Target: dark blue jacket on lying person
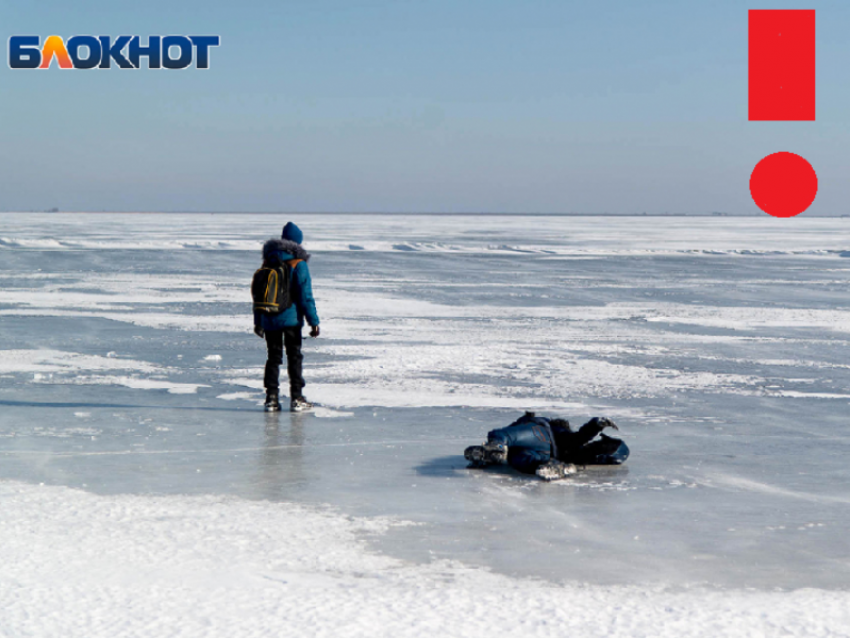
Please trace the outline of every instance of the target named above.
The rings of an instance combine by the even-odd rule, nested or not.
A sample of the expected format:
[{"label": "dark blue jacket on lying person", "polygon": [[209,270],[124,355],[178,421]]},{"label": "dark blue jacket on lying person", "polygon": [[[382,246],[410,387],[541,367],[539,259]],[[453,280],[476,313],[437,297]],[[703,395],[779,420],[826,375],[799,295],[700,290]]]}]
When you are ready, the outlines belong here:
[{"label": "dark blue jacket on lying person", "polygon": [[496,429],[488,433],[488,444],[500,444],[508,447],[507,464],[524,473],[534,474],[538,467],[553,459],[566,463],[581,465],[597,464],[602,465],[623,463],[628,457],[629,449],[622,440],[602,434],[604,427],[615,427],[610,420],[596,417],[587,422],[577,431],[573,431],[566,419],[548,419],[527,411],[524,416],[505,428]]},{"label": "dark blue jacket on lying person", "polygon": [[305,319],[310,326],[319,326],[319,319],[316,309],[308,263],[310,256],[303,247],[294,241],[286,239],[271,239],[263,245],[263,265],[273,267],[277,267],[293,260],[300,260],[292,270],[291,289],[292,306],[277,314],[270,314],[254,311],[254,324],[266,331],[278,331],[288,327],[303,327]]}]

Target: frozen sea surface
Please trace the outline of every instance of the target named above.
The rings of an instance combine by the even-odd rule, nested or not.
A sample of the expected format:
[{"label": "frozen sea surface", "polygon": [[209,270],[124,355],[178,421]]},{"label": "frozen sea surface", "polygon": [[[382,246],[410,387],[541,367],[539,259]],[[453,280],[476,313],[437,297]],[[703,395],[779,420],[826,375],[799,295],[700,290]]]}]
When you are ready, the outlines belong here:
[{"label": "frozen sea surface", "polygon": [[[533,217],[294,216],[305,232],[323,336],[306,342],[307,395],[324,406],[313,415],[266,415],[259,409],[264,346],[252,333],[247,287],[263,240],[277,234],[286,218],[260,215],[60,215],[0,214],[0,479],[75,488],[101,496],[229,497],[330,507],[344,515],[405,520],[368,540],[380,554],[423,564],[446,559],[512,576],[603,585],[846,590],[850,584],[850,480],[847,416],[850,400],[849,219]],[[507,472],[467,471],[461,452],[526,409],[565,416],[578,425],[591,415],[607,415],[617,420],[633,454],[624,467],[594,469],[562,483],[548,484]]]}]

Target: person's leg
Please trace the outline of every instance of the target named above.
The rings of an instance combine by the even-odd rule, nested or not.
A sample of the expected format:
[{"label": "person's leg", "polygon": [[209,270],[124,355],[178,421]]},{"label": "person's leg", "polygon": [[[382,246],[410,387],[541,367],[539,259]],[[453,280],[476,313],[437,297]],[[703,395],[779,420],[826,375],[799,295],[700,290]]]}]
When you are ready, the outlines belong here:
[{"label": "person's leg", "polygon": [[575,455],[575,459],[569,459],[577,463],[587,465],[591,464],[602,465],[622,464],[629,457],[629,450],[626,444],[622,440],[601,434],[600,439],[587,444],[580,448]]},{"label": "person's leg", "polygon": [[283,351],[283,331],[265,331],[265,338],[267,346],[268,356],[265,368],[264,383],[267,393],[279,394],[279,370],[282,363]]},{"label": "person's leg", "polygon": [[550,461],[551,456],[548,452],[544,451],[521,448],[509,449],[508,460],[509,465],[521,472],[530,474],[534,474],[540,466]]},{"label": "person's leg", "polygon": [[536,466],[549,459],[551,448],[547,429],[535,422],[523,422],[488,432],[487,441],[483,446],[471,446],[466,449],[464,454],[465,458],[471,462],[473,467],[483,467],[487,465],[508,463],[514,465],[513,458],[526,452],[530,453],[529,464],[536,464],[526,469],[526,463],[521,460],[519,470],[525,472],[534,473]]},{"label": "person's leg", "polygon": [[517,425],[513,425],[488,432],[488,443],[502,444],[510,448],[521,448],[542,451],[548,454],[551,450],[551,444],[548,429],[536,422],[528,422]]},{"label": "person's leg", "polygon": [[301,327],[284,328],[283,335],[287,359],[287,367],[290,386],[290,399],[294,400],[302,396],[302,389],[306,384],[302,376],[303,360],[303,355],[301,351],[302,343],[302,336]]}]

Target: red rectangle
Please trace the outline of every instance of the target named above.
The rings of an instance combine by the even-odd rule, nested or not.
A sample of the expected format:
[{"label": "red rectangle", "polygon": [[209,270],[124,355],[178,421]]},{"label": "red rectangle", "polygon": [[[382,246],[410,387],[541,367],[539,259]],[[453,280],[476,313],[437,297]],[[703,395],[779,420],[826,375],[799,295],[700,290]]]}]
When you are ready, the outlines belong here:
[{"label": "red rectangle", "polygon": [[749,121],[815,121],[815,10],[749,10]]}]

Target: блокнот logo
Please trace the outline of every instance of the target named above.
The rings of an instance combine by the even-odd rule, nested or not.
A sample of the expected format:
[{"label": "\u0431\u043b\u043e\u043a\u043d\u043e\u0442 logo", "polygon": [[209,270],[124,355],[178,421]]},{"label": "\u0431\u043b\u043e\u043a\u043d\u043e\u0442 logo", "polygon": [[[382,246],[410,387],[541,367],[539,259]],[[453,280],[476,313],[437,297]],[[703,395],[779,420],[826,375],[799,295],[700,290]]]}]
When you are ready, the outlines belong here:
[{"label": "\u0431\u043b\u043e\u043a\u043d\u043e\u0442 logo", "polygon": [[190,36],[174,35],[164,36],[150,35],[146,46],[142,46],[140,36],[120,35],[113,40],[110,36],[77,35],[69,38],[66,44],[61,36],[52,35],[46,38],[42,48],[39,36],[18,35],[9,37],[8,54],[8,64],[11,69],[48,69],[55,58],[59,69],[110,69],[113,62],[119,69],[139,69],[142,57],[147,58],[147,69],[186,69],[195,59],[195,68],[209,69],[210,48],[220,44],[220,36]]}]

